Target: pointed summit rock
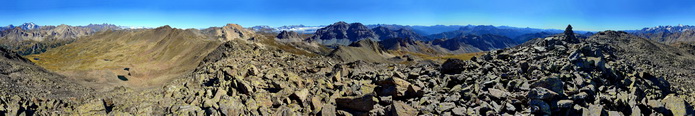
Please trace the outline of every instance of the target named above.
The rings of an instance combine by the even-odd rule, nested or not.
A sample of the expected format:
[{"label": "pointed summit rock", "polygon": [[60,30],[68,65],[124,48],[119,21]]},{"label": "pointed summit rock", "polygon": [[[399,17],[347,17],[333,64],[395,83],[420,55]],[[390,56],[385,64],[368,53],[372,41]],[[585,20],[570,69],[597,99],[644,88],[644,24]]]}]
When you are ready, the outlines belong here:
[{"label": "pointed summit rock", "polygon": [[572,43],[578,43],[579,41],[576,37],[572,29],[572,26],[570,25],[569,24],[564,32],[565,36],[564,40],[565,38],[565,41]]},{"label": "pointed summit rock", "polygon": [[573,27],[572,26],[568,24],[568,25],[565,30],[564,32],[566,35],[573,34],[574,34],[573,29],[572,31]]}]

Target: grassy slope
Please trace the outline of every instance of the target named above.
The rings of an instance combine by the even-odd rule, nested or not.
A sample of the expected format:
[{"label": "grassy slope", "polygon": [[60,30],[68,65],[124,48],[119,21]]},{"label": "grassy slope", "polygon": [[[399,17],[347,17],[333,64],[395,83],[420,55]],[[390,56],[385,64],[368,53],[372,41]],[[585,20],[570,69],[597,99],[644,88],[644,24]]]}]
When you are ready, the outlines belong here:
[{"label": "grassy slope", "polygon": [[[214,40],[207,40],[204,36],[196,34],[189,30],[172,29],[165,27],[151,30],[115,31],[103,32],[92,36],[88,36],[68,45],[58,47],[41,54],[25,56],[37,64],[48,69],[62,74],[71,77],[84,80],[88,83],[97,84],[111,84],[115,86],[122,85],[134,85],[137,87],[144,87],[152,85],[158,85],[174,77],[182,75],[193,70],[206,54],[218,46],[221,42]],[[127,75],[128,72],[123,70],[125,68],[130,68],[132,76],[128,77],[130,80],[126,82],[112,81],[116,79],[116,75]]]}]

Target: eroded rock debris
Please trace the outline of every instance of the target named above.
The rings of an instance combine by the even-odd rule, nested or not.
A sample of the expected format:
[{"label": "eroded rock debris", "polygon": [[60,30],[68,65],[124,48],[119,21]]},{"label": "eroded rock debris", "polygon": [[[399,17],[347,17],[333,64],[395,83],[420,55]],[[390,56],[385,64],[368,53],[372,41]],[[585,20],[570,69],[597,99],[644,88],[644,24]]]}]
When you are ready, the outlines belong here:
[{"label": "eroded rock debris", "polygon": [[[440,65],[427,63],[409,65],[367,62],[363,61],[343,62],[323,56],[310,57],[288,53],[276,48],[239,41],[226,42],[210,54],[193,73],[172,81],[164,87],[145,90],[137,90],[121,87],[105,93],[61,98],[8,94],[0,95],[0,114],[15,115],[42,115],[65,114],[94,115],[324,115],[401,115],[405,116],[420,115],[624,115],[693,115],[693,91],[691,81],[683,78],[695,77],[692,69],[681,68],[683,73],[670,73],[682,64],[649,64],[664,62],[659,59],[643,60],[645,56],[660,55],[637,55],[633,51],[643,45],[643,39],[622,32],[605,31],[586,39],[575,38],[573,34],[563,34],[534,40],[521,46],[502,50],[495,50],[469,60],[459,60],[451,59]],[[13,77],[15,71],[3,71],[2,78]],[[692,63],[691,59],[680,59],[679,63]]]}]

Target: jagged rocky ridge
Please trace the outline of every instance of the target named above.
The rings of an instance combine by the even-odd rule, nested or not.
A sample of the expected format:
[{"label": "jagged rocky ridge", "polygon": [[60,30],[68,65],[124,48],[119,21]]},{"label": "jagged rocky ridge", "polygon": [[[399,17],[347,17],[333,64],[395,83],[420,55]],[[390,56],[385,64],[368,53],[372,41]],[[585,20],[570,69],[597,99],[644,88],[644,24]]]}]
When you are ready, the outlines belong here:
[{"label": "jagged rocky ridge", "polygon": [[310,41],[320,43],[326,45],[348,45],[355,41],[367,39],[378,40],[379,36],[375,34],[372,30],[360,23],[353,23],[349,24],[341,21],[317,30],[315,34],[311,38],[310,36]]},{"label": "jagged rocky ridge", "polygon": [[[629,115],[633,114],[654,115],[693,115],[693,102],[692,93],[669,85],[680,83],[675,75],[687,77],[694,73],[670,74],[671,68],[683,68],[688,65],[676,65],[656,59],[634,60],[645,57],[644,53],[630,52],[635,46],[626,45],[662,45],[621,32],[607,31],[593,36],[585,40],[574,38],[565,34],[536,40],[519,47],[492,51],[467,61],[451,59],[443,64],[420,63],[415,65],[372,63],[361,61],[343,62],[321,56],[311,57],[292,54],[270,47],[239,40],[234,40],[224,43],[204,59],[196,71],[161,88],[139,91],[121,87],[85,100],[79,104],[67,104],[73,107],[60,107],[59,114],[108,115],[163,115],[167,114],[178,115],[533,115]],[[28,100],[16,102],[3,97],[0,112],[47,115],[56,110],[43,110],[51,104]],[[666,64],[643,63],[646,61]],[[667,56],[674,52],[664,51]],[[35,104],[21,106],[13,104]]]}]

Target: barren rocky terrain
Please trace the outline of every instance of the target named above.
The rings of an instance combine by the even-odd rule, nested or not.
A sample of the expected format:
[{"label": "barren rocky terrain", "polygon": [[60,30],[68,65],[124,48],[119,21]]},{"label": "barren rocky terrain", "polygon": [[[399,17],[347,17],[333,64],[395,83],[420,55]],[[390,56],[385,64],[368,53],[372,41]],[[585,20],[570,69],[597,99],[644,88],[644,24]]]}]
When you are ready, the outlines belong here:
[{"label": "barren rocky terrain", "polygon": [[[276,37],[290,36],[296,43],[296,34],[286,33],[281,36],[265,36],[232,24],[223,27],[199,30],[162,29],[167,27],[142,30],[141,34],[153,31],[179,32],[157,39],[149,38],[143,41],[122,41],[124,46],[141,44],[166,45],[147,49],[132,49],[143,54],[125,54],[129,57],[149,57],[160,53],[170,57],[151,57],[159,60],[186,61],[172,67],[183,72],[171,77],[160,85],[144,89],[131,85],[97,87],[85,85],[83,80],[68,77],[60,71],[76,64],[59,64],[66,60],[42,63],[42,59],[49,59],[40,54],[26,58],[10,50],[0,49],[0,91],[0,114],[9,115],[320,115],[324,116],[379,115],[617,115],[694,115],[695,96],[693,86],[695,56],[688,47],[674,47],[618,31],[606,31],[597,33],[587,38],[576,37],[570,26],[564,33],[532,40],[518,46],[504,49],[492,49],[469,59],[449,59],[442,63],[407,55],[392,53],[370,39],[379,39],[372,33],[367,33],[361,24],[342,24],[338,25],[344,30],[354,26],[360,36],[369,36],[345,46],[340,45],[328,55],[313,53],[310,48],[323,49],[311,44],[275,43]],[[173,37],[179,42],[186,38],[195,38],[183,33],[203,36],[197,42],[213,40],[220,43],[206,50],[209,44],[194,43],[166,44],[170,35],[182,35]],[[44,53],[58,55],[63,49],[76,56],[91,54],[103,55],[118,52],[108,48],[104,52],[84,53],[66,50],[80,44],[80,40]],[[318,35],[311,37],[314,41],[335,44],[345,44],[348,37],[333,38]],[[122,32],[122,39],[139,39],[138,33]],[[158,66],[167,65],[130,62],[139,66]],[[114,75],[108,77],[117,82],[127,82],[132,80],[124,80]],[[505,44],[486,43],[485,45],[510,46]],[[70,62],[82,62],[83,57]],[[87,66],[96,66],[92,64],[78,63]],[[411,63],[393,62],[403,60]],[[128,69],[136,72],[139,68]],[[83,41],[99,40],[95,38]]]}]

